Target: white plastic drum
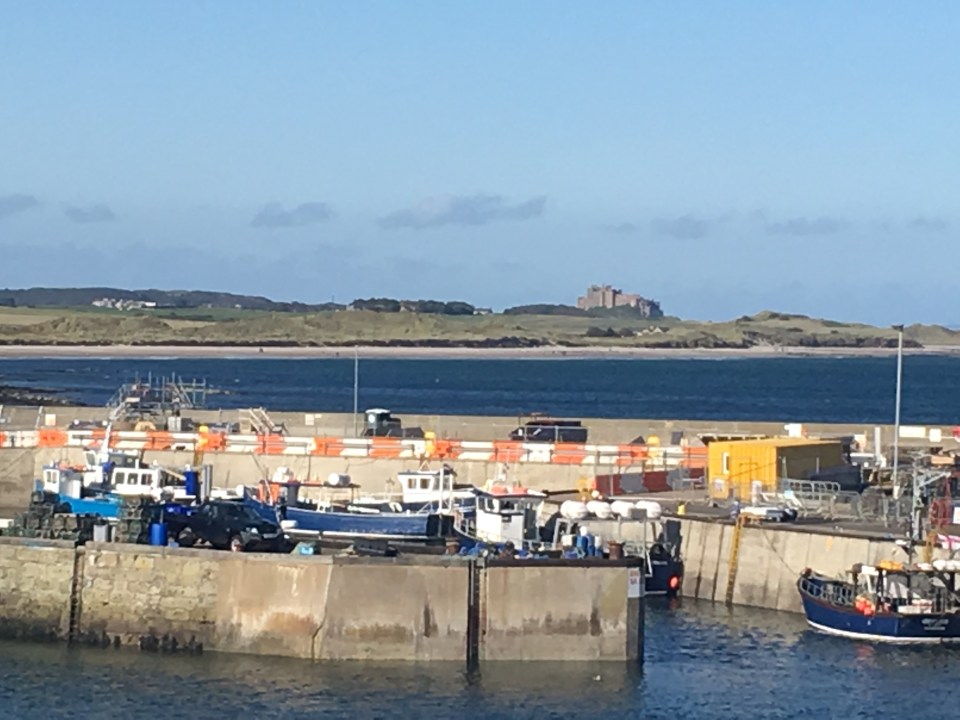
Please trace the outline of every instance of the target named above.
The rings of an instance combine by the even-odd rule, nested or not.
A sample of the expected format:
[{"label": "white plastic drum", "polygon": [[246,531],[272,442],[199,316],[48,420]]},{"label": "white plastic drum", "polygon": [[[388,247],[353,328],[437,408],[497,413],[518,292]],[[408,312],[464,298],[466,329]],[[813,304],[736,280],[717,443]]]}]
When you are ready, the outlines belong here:
[{"label": "white plastic drum", "polygon": [[577,501],[569,500],[562,503],[560,507],[560,514],[563,518],[576,521],[586,519],[589,514],[586,503]]},{"label": "white plastic drum", "polygon": [[592,500],[587,503],[587,511],[599,519],[611,519],[614,514],[610,504],[606,502],[597,500]]},{"label": "white plastic drum", "polygon": [[637,500],[634,506],[637,510],[645,511],[648,520],[656,520],[660,518],[662,514],[662,506],[658,502],[646,500]]},{"label": "white plastic drum", "polygon": [[345,487],[350,485],[350,476],[346,474],[330,473],[328,476],[326,484],[332,487]]}]

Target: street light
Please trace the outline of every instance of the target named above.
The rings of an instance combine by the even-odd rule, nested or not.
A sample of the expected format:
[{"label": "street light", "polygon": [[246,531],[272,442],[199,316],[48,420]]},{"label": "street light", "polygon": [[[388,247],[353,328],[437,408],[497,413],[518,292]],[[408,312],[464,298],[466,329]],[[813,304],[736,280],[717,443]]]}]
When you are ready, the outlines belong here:
[{"label": "street light", "polygon": [[894,438],[893,463],[892,475],[893,489],[896,498],[899,499],[901,492],[898,480],[899,440],[900,413],[901,397],[902,367],[903,325],[893,325],[893,329],[897,331],[898,335],[895,413]]}]

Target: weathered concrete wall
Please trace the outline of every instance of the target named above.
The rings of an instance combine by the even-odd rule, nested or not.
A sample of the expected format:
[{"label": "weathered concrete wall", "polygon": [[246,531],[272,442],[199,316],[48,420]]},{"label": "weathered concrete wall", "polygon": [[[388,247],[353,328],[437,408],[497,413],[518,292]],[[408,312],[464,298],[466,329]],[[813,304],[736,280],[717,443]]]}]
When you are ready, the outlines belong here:
[{"label": "weathered concrete wall", "polygon": [[219,649],[320,659],[436,660],[463,661],[465,654],[467,568],[463,562],[450,561],[427,565],[388,560],[355,560],[321,557],[234,556],[220,565],[215,646]]},{"label": "weathered concrete wall", "polygon": [[[800,613],[802,609],[796,584],[799,574],[807,567],[828,575],[841,575],[856,563],[874,563],[883,559],[906,560],[904,552],[891,541],[824,534],[783,526],[751,525],[743,528],[732,598],[733,604],[753,606]],[[731,524],[690,520],[682,520],[684,572],[682,596],[721,602],[726,601],[734,528]]]},{"label": "weathered concrete wall", "polygon": [[93,543],[76,550],[68,543],[0,538],[0,635],[60,639],[167,648],[203,647],[212,650],[316,659],[435,660],[466,661],[469,617],[482,618],[476,653],[479,660],[570,659],[632,660],[642,656],[642,608],[638,599],[627,599],[627,566],[619,565],[569,566],[562,564],[495,565],[479,571],[485,578],[478,605],[468,591],[472,562],[461,558],[350,558],[321,556],[234,554],[205,550]]},{"label": "weathered concrete wall", "polygon": [[66,638],[69,628],[70,605],[75,553],[72,543],[48,540],[25,540],[0,537],[0,638],[56,640]]},{"label": "weathered concrete wall", "polygon": [[623,568],[606,566],[558,568],[531,566],[489,567],[485,572],[485,621],[483,625],[481,658],[518,660],[551,658],[561,660],[626,660],[630,658],[627,640],[642,611],[638,603],[627,601],[627,575]]}]

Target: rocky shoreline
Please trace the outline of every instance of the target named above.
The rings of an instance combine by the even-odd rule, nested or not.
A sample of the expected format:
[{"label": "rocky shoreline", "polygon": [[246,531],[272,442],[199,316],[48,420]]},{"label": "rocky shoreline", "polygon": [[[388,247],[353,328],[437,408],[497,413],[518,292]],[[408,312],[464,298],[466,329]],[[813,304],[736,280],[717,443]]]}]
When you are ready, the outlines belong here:
[{"label": "rocky shoreline", "polygon": [[59,396],[52,390],[26,387],[16,387],[0,385],[0,405],[21,406],[76,406],[81,403]]}]

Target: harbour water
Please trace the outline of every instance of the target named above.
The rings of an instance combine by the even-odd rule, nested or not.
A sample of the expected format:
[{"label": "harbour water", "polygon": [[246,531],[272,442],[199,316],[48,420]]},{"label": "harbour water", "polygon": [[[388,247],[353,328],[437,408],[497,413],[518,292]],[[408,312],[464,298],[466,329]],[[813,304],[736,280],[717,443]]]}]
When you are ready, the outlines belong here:
[{"label": "harbour water", "polygon": [[960,690],[953,678],[957,652],[938,648],[879,647],[813,634],[799,616],[686,601],[679,605],[653,601],[648,609],[646,663],[642,670],[620,664],[536,663],[485,664],[477,675],[467,675],[460,664],[424,664],[312,663],[275,658],[228,655],[174,656],[101,649],[68,649],[62,646],[0,642],[0,718],[198,718],[227,717],[274,718],[484,718],[720,718],[903,717],[919,713],[928,718],[953,717]]},{"label": "harbour water", "polygon": [[[385,406],[399,413],[515,416],[520,413],[545,412],[560,416],[585,417],[724,420],[774,420],[810,422],[892,423],[894,412],[895,357],[784,357],[696,359],[660,358],[622,359],[365,359],[360,362],[360,407]],[[0,359],[0,383],[61,390],[66,398],[92,405],[105,405],[120,384],[150,373],[204,379],[225,392],[209,399],[212,406],[228,408],[262,406],[276,410],[344,412],[352,411],[354,366],[353,357],[324,359],[196,358],[116,358]],[[909,356],[904,362],[902,419],[904,423],[960,424],[960,356]]]}]

